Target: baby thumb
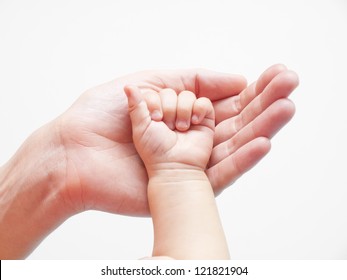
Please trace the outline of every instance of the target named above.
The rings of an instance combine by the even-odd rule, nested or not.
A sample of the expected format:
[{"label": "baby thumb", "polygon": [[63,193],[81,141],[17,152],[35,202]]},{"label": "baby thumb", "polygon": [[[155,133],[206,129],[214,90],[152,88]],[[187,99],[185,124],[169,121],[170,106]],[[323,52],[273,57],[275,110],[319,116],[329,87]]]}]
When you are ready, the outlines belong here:
[{"label": "baby thumb", "polygon": [[128,101],[128,105],[130,117],[132,123],[133,131],[136,129],[140,129],[141,127],[146,128],[147,126],[150,122],[151,121],[150,114],[147,107],[146,103],[143,98],[142,96],[139,88],[135,86],[125,86],[124,91],[127,97]]}]

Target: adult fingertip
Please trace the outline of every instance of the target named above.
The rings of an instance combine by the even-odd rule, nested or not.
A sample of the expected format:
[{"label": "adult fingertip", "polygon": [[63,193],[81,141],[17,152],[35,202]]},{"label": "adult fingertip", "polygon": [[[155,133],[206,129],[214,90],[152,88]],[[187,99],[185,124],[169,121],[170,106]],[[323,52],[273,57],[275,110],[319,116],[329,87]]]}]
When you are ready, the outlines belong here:
[{"label": "adult fingertip", "polygon": [[275,101],[274,105],[276,105],[277,109],[277,115],[283,119],[287,122],[294,116],[296,110],[295,105],[291,100],[287,98],[283,98],[276,101]]},{"label": "adult fingertip", "polygon": [[267,68],[259,77],[255,85],[255,89],[257,94],[260,94],[273,79],[278,75],[283,72],[287,71],[287,67],[283,64],[280,63],[276,64],[275,64]]},{"label": "adult fingertip", "polygon": [[236,77],[240,84],[240,88],[241,90],[247,87],[248,83],[247,79],[243,76],[238,74],[233,75]]},{"label": "adult fingertip", "polygon": [[278,78],[282,80],[285,85],[289,88],[291,89],[289,90],[294,90],[299,84],[299,78],[297,73],[291,70],[287,70],[278,75]]},{"label": "adult fingertip", "polygon": [[281,63],[277,63],[269,67],[266,71],[269,70],[274,71],[279,73],[280,72],[287,70],[287,68],[285,64]]},{"label": "adult fingertip", "polygon": [[229,77],[234,88],[235,94],[237,94],[239,93],[247,87],[248,83],[247,79],[242,75],[238,74],[227,74]]},{"label": "adult fingertip", "polygon": [[258,137],[257,139],[256,137],[254,144],[257,146],[258,150],[259,156],[265,156],[271,149],[271,141],[266,137]]},{"label": "adult fingertip", "polygon": [[298,75],[295,71],[291,70],[286,71],[288,72],[287,75],[288,79],[295,85],[298,86],[300,82],[299,76]]}]

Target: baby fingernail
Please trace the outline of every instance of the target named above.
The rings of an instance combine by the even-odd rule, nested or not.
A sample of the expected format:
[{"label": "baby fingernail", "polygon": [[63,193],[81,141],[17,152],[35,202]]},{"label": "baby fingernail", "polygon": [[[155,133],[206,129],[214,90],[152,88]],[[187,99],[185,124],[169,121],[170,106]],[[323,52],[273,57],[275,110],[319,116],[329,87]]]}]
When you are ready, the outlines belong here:
[{"label": "baby fingernail", "polygon": [[167,123],[167,125],[171,130],[175,130],[175,124],[171,122],[169,123]]},{"label": "baby fingernail", "polygon": [[161,120],[162,115],[161,114],[159,110],[154,110],[151,114],[151,118],[154,120]]},{"label": "baby fingernail", "polygon": [[193,115],[192,118],[192,122],[194,123],[198,123],[199,119],[197,115]]},{"label": "baby fingernail", "polygon": [[189,124],[187,122],[183,121],[178,121],[177,125],[176,126],[180,129],[184,130],[188,128],[189,126]]}]

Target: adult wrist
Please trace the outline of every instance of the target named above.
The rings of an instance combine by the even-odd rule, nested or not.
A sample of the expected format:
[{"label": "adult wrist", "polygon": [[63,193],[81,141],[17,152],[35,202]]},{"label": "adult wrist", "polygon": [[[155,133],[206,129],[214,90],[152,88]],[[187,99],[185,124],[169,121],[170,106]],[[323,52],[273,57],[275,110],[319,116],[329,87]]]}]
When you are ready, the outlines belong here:
[{"label": "adult wrist", "polygon": [[13,157],[0,170],[0,203],[1,207],[0,224],[0,259],[16,259],[25,257],[53,230],[69,217],[75,213],[74,209],[70,202],[65,199],[65,179],[66,165],[64,151],[59,139],[59,133],[55,122],[51,122],[34,132],[23,144]]}]

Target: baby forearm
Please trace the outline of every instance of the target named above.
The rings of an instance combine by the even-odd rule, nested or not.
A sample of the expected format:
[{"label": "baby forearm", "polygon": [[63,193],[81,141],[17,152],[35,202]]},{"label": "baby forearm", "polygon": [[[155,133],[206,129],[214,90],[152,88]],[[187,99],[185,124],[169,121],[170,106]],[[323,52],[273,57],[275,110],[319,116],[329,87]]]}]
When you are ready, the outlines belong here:
[{"label": "baby forearm", "polygon": [[218,213],[213,192],[210,184],[204,172],[196,170],[191,171],[181,170],[167,170],[150,178],[148,189],[148,197],[154,225],[154,237],[155,235],[153,256],[164,255],[179,259],[225,259],[229,258],[228,248]]}]

